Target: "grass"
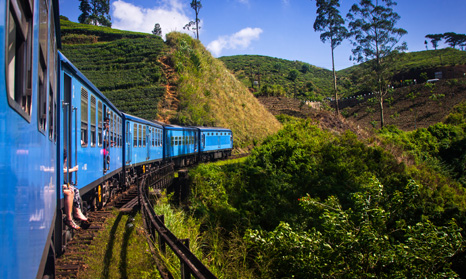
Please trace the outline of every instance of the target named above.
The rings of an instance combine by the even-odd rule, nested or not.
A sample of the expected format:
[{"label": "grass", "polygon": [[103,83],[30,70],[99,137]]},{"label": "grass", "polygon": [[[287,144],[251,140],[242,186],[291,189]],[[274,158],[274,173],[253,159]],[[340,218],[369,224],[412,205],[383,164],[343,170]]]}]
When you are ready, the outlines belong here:
[{"label": "grass", "polygon": [[108,227],[96,237],[86,253],[86,257],[87,269],[80,273],[80,278],[160,278],[157,270],[151,257],[149,247],[144,236],[144,230],[141,216],[138,212],[135,216],[125,215],[115,210],[114,217],[107,220]]}]

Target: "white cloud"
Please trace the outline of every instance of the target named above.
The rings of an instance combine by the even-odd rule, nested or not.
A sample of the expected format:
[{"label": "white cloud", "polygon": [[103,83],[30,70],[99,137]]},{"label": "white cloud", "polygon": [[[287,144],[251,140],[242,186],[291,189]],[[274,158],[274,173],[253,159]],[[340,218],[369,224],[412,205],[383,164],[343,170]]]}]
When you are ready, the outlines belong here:
[{"label": "white cloud", "polygon": [[136,6],[123,0],[118,0],[112,3],[112,28],[149,33],[153,30],[156,23],[159,23],[162,29],[163,36],[171,31],[188,32],[182,29],[190,20],[185,10],[187,7],[179,0],[161,0],[162,4],[158,7],[151,8],[147,8]]},{"label": "white cloud", "polygon": [[244,49],[248,47],[253,40],[258,40],[263,30],[259,28],[253,28],[247,27],[249,28],[245,28],[234,34],[229,36],[222,36],[208,44],[207,48],[215,55],[213,56],[219,56],[224,49],[237,49],[239,48]]}]

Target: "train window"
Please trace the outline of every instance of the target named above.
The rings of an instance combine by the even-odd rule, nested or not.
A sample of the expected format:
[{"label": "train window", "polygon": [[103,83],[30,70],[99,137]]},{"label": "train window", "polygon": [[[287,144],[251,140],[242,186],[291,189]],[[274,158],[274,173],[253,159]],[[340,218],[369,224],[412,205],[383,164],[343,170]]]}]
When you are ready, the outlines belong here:
[{"label": "train window", "polygon": [[137,147],[137,133],[138,129],[137,128],[137,124],[134,124],[133,131],[133,146],[136,147]]},{"label": "train window", "polygon": [[114,118],[113,111],[110,111],[110,121],[109,125],[110,133],[110,146],[113,147],[115,142],[114,135]]},{"label": "train window", "polygon": [[103,127],[103,119],[102,115],[103,107],[102,103],[99,99],[98,104],[98,117],[97,115],[98,123],[98,146],[101,147],[103,142],[102,131]]},{"label": "train window", "polygon": [[156,142],[158,134],[157,132],[158,132],[156,128],[153,128],[153,136],[152,141],[153,139],[152,144],[153,148],[154,147],[156,146]]},{"label": "train window", "polygon": [[[52,140],[53,140],[54,136],[54,97],[53,90],[49,90],[49,95],[48,110],[49,128],[49,139]],[[56,107],[56,104],[55,105]]]},{"label": "train window", "polygon": [[139,129],[138,134],[138,146],[141,147],[142,145],[142,125],[138,125]]},{"label": "train window", "polygon": [[23,0],[9,0],[7,6],[8,10],[7,21],[7,25],[6,29],[8,33],[6,39],[7,39],[6,46],[7,46],[5,55],[6,59],[6,77],[8,101],[11,107],[17,111],[20,115],[28,121],[31,120],[32,81],[32,69],[33,25],[33,17],[31,1]]},{"label": "train window", "polygon": [[96,100],[95,96],[91,95],[91,104],[90,123],[91,121],[90,135],[91,147],[95,147],[96,143],[96,104]]},{"label": "train window", "polygon": [[146,126],[142,126],[143,131],[142,138],[142,142],[143,140],[142,146],[145,147],[146,145]]},{"label": "train window", "polygon": [[45,80],[47,75],[47,71],[46,67],[45,62],[41,56],[39,63],[39,73],[38,84],[39,82],[38,88],[39,92],[38,93],[38,129],[43,133],[45,133],[46,127],[46,112],[47,112],[46,108],[47,104],[46,92],[47,81]]},{"label": "train window", "polygon": [[81,144],[83,147],[87,147],[88,141],[88,94],[87,90],[82,87],[81,90]]},{"label": "train window", "polygon": [[174,137],[171,137],[171,140],[170,145],[173,146],[174,146]]}]

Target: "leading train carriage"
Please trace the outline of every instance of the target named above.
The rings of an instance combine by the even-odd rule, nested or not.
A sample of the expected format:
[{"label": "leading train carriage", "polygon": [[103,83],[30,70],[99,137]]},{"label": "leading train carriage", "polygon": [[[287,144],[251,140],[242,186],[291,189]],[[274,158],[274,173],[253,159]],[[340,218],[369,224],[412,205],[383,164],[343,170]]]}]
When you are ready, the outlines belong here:
[{"label": "leading train carriage", "polygon": [[60,156],[60,163],[63,163],[66,152],[68,168],[78,165],[78,172],[69,173],[69,177],[63,177],[62,183],[69,183],[77,186],[85,204],[93,208],[100,208],[109,200],[120,184],[123,158],[123,121],[122,114],[86,77],[64,56],[60,52],[60,77],[59,81],[62,104],[62,112],[60,120],[61,126],[60,142],[62,143],[59,150]]},{"label": "leading train carriage", "polygon": [[196,127],[199,131],[199,136],[200,140],[199,145],[199,154],[201,161],[206,161],[223,158],[226,158],[231,155],[231,152],[233,148],[233,135],[231,130],[229,129],[213,127]]},{"label": "leading train carriage", "polygon": [[58,92],[56,84],[57,64],[57,47],[60,43],[59,26],[58,0],[8,0],[0,2],[0,14],[3,18],[0,22],[0,102],[0,245],[0,278],[29,278],[40,277],[44,274],[53,274],[53,233],[57,201],[57,191],[60,187],[57,181],[58,164],[56,152],[58,143],[56,115],[59,109]]}]

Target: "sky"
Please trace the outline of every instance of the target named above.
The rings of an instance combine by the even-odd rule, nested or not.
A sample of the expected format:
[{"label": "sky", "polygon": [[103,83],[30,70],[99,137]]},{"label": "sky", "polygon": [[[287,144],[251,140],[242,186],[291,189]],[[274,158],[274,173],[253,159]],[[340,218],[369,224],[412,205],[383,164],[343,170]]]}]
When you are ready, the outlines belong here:
[{"label": "sky", "polygon": [[[313,26],[316,16],[315,0],[201,0],[202,7],[198,15],[201,21],[200,40],[210,51],[214,57],[249,54],[254,55],[261,55],[305,62],[323,68],[332,69],[330,43],[322,43],[319,32],[314,31]],[[425,50],[425,35],[452,32],[466,34],[466,0],[398,0],[398,5],[393,8],[401,17],[396,26],[405,29],[409,33],[401,38],[408,44],[408,52],[412,52]],[[151,33],[156,23],[161,25],[163,35],[173,31],[184,32],[194,36],[193,32],[182,29],[188,22],[195,19],[195,12],[190,6],[191,0],[110,0],[110,14],[112,21],[112,28],[126,30]],[[356,64],[350,59],[352,46],[347,39],[335,49],[335,69],[340,70]],[[81,13],[79,9],[80,0],[59,0],[60,15],[64,15],[74,22],[78,22],[78,18]],[[345,18],[351,6],[357,0],[341,0],[340,14]],[[433,49],[429,41],[428,48]],[[441,43],[440,48],[447,46]]]}]

